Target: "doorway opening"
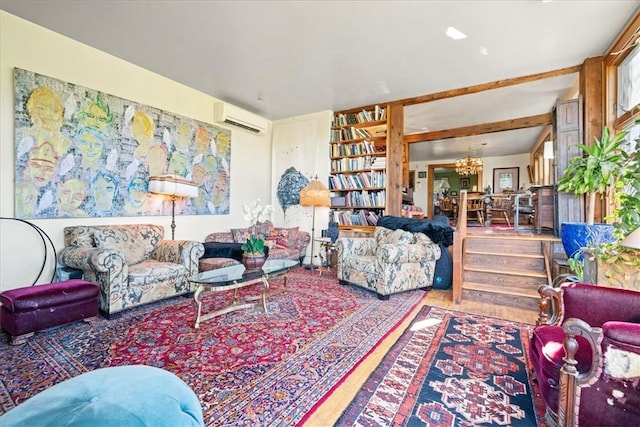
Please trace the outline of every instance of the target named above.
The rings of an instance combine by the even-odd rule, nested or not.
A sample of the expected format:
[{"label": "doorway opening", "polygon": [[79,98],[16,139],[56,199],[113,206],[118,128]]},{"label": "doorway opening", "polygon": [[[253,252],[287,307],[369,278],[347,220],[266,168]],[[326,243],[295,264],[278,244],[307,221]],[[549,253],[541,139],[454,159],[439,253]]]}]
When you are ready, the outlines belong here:
[{"label": "doorway opening", "polygon": [[428,218],[432,218],[435,213],[435,208],[438,197],[443,195],[444,189],[440,188],[436,188],[436,180],[446,180],[449,187],[445,190],[448,197],[454,197],[458,196],[461,190],[467,190],[468,192],[477,191],[481,191],[481,186],[483,181],[482,170],[477,175],[467,176],[461,176],[455,170],[455,163],[442,163],[440,164],[432,164],[428,165],[427,180],[427,210]]}]

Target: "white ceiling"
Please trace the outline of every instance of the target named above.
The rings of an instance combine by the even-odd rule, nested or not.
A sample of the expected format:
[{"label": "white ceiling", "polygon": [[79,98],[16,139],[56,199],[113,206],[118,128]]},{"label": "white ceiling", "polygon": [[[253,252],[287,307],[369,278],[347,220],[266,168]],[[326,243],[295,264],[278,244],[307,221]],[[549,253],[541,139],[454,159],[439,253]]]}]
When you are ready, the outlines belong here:
[{"label": "white ceiling", "polygon": [[[252,1],[52,0],[46,1],[0,0],[1,9],[208,94],[274,120],[325,110],[339,110],[401,99],[579,65],[587,58],[603,54],[640,6],[640,0],[538,1]],[[499,121],[551,112],[557,98],[563,96],[578,76],[570,75],[539,82],[408,107],[405,114],[405,134]],[[440,160],[458,157],[486,142],[482,156],[528,153],[541,131],[536,128],[460,139],[411,144],[410,161]],[[443,34],[450,25],[469,36],[456,42]]]}]

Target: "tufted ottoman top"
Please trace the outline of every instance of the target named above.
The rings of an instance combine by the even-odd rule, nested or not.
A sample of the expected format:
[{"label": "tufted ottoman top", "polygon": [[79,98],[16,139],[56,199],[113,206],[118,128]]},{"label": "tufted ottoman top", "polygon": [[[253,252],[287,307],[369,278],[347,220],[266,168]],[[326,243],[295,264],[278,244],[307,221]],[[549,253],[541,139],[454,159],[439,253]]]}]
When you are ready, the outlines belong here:
[{"label": "tufted ottoman top", "polygon": [[99,289],[96,284],[80,279],[72,279],[70,280],[8,290],[0,293],[0,303],[10,311],[15,312],[27,311],[57,306],[74,301],[82,301],[98,297]]},{"label": "tufted ottoman top", "polygon": [[41,392],[0,417],[1,427],[48,425],[60,427],[67,426],[119,426],[135,427],[139,426],[168,427],[204,426],[201,406],[196,395],[179,377],[163,369],[141,365],[133,365],[98,369],[67,380]]}]

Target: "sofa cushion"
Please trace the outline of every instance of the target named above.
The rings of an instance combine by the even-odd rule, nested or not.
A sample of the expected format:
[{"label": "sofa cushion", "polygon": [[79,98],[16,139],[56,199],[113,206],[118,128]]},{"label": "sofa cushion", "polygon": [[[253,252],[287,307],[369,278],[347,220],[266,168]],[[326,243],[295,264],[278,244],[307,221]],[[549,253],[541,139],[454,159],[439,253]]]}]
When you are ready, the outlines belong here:
[{"label": "sofa cushion", "polygon": [[182,284],[182,278],[187,276],[187,271],[185,265],[146,259],[148,260],[133,265],[129,268],[128,283],[130,287],[147,287],[151,293],[161,293],[160,287],[167,286],[170,288],[164,292],[166,296],[171,295],[175,287]]},{"label": "sofa cushion", "polygon": [[251,232],[249,228],[241,228],[235,229],[233,228],[229,231],[231,231],[233,238],[234,242],[239,243],[245,243],[247,239],[251,238]]},{"label": "sofa cushion", "polygon": [[203,272],[226,267],[240,264],[241,262],[231,258],[205,258],[199,260],[199,271]]},{"label": "sofa cushion", "polygon": [[122,254],[127,265],[134,265],[144,260],[147,255],[147,250],[145,240],[131,230],[126,228],[108,228],[96,228],[93,234],[95,246],[99,248],[112,249],[116,250]]}]

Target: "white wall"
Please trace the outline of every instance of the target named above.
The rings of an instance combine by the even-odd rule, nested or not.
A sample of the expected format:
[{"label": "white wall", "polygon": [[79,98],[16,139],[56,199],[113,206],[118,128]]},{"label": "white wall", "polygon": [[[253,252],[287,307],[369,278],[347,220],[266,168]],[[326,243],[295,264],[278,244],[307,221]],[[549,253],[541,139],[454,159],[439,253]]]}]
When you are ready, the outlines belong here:
[{"label": "white wall", "polygon": [[[134,65],[4,12],[0,12],[0,216],[14,217],[14,125],[13,68],[17,67],[97,90],[207,123],[213,123],[213,106],[217,99]],[[176,218],[176,239],[203,240],[208,233],[227,230],[231,227],[247,227],[242,212],[242,205],[259,198],[266,203],[272,203],[272,157],[271,132],[259,136],[232,128],[230,207],[230,215],[181,216]],[[37,236],[30,235],[31,231],[15,224],[7,225],[8,221],[0,221],[0,291],[30,284],[38,270],[42,259]],[[165,226],[165,235],[170,236],[170,216],[34,220],[52,239],[58,250],[63,247],[63,227],[75,224],[151,223]],[[47,282],[48,273],[40,282]],[[46,270],[52,271],[52,264]]]},{"label": "white wall", "polygon": [[[284,224],[288,227],[299,226],[301,230],[311,232],[315,227],[315,237],[319,237],[322,229],[328,228],[328,216],[329,208],[316,208],[315,215],[315,224],[313,224],[313,208],[298,205],[290,207],[285,211],[278,201],[276,191],[282,175],[288,168],[293,166],[303,175],[310,180],[317,175],[319,181],[327,185],[330,166],[328,156],[332,111],[326,111],[273,122],[273,172],[272,176],[273,188],[272,198],[275,210],[273,218],[275,223]],[[319,248],[315,245],[314,250],[314,265],[319,263],[317,256]],[[307,256],[311,257],[311,244],[307,249]],[[306,258],[304,262],[308,264],[310,258]]]},{"label": "white wall", "polygon": [[[493,190],[493,168],[502,168],[519,167],[519,184],[527,190],[531,185],[528,175],[527,168],[529,164],[529,153],[525,154],[495,157],[483,157],[483,181],[482,186],[479,186],[478,191],[482,191],[490,184]],[[427,197],[428,165],[435,164],[455,163],[455,159],[446,159],[442,160],[429,162],[410,162],[409,170],[415,170],[416,181],[414,195],[414,204],[427,212]],[[427,178],[417,179],[419,171],[427,172]]]}]

